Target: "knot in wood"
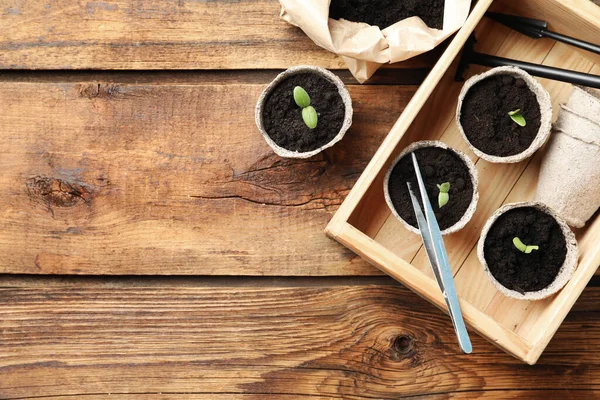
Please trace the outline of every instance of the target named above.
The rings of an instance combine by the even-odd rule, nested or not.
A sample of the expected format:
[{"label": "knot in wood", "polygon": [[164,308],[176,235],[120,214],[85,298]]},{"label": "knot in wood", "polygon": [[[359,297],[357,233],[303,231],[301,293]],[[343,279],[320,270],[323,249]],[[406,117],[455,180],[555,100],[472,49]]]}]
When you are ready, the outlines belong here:
[{"label": "knot in wood", "polygon": [[414,343],[411,337],[406,335],[400,335],[395,338],[392,343],[392,348],[394,352],[400,355],[404,355],[409,353],[412,349],[414,347]]},{"label": "knot in wood", "polygon": [[79,204],[86,203],[91,199],[91,194],[89,190],[81,184],[70,182],[55,178],[41,177],[36,177],[28,180],[27,185],[30,197],[39,199],[50,206],[61,207],[71,207]]},{"label": "knot in wood", "polygon": [[79,92],[80,96],[86,98],[90,99],[97,98],[111,98],[116,96],[122,93],[122,87],[116,84],[106,84],[95,82],[91,82],[89,83],[83,83],[79,85]]}]

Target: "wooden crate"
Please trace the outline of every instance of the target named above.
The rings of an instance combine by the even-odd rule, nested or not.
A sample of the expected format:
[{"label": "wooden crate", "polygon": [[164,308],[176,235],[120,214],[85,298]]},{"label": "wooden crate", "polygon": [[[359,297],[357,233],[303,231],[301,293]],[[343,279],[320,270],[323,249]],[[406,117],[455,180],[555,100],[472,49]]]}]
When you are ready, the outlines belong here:
[{"label": "wooden crate", "polygon": [[[326,233],[340,242],[441,309],[447,308],[434,278],[419,236],[408,232],[390,212],[383,195],[383,181],[386,170],[398,153],[410,143],[417,140],[436,139],[465,152],[475,161],[480,175],[480,199],[477,210],[469,224],[461,231],[445,238],[464,317],[470,327],[505,351],[530,364],[535,363],[600,264],[600,216],[589,221],[585,229],[577,230],[580,253],[579,265],[573,277],[563,290],[549,299],[534,302],[512,300],[499,293],[485,276],[476,254],[476,245],[482,226],[490,215],[503,204],[532,199],[535,192],[541,153],[523,162],[515,164],[492,164],[478,158],[470,151],[458,132],[454,118],[457,99],[462,83],[453,81],[459,52],[471,32],[475,30],[478,41],[477,50],[486,53],[591,73],[600,73],[600,57],[548,39],[534,40],[482,17],[486,9],[547,20],[553,30],[600,44],[600,9],[588,0],[495,0],[480,0],[462,29],[458,33],[400,117],[349,195],[326,228]],[[571,84],[539,79],[551,95],[555,109],[568,98],[572,89]],[[467,77],[485,69],[471,65]]]}]

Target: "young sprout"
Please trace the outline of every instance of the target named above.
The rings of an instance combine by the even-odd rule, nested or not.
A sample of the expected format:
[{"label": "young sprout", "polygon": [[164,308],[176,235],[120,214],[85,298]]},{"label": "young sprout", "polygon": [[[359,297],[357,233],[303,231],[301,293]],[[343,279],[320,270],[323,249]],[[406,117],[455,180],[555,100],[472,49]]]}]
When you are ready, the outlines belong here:
[{"label": "young sprout", "polygon": [[449,200],[449,195],[450,183],[446,182],[441,184],[437,184],[437,186],[439,190],[438,200],[438,204],[439,208],[441,208],[447,204]]},{"label": "young sprout", "polygon": [[311,101],[310,97],[306,91],[301,87],[300,86],[296,86],[293,91],[293,95],[295,103],[301,108],[304,108],[309,106]]},{"label": "young sprout", "polygon": [[518,237],[514,237],[516,238],[513,238],[513,243],[516,248],[522,252],[526,254],[530,254],[533,250],[539,250],[539,246],[535,245],[525,245]]},{"label": "young sprout", "polygon": [[508,114],[513,121],[517,124],[522,127],[526,126],[526,121],[521,113],[521,109],[516,109],[516,110],[508,112]]},{"label": "young sprout", "polygon": [[314,129],[317,125],[318,120],[318,116],[314,107],[310,106],[311,100],[309,95],[301,86],[296,86],[293,91],[293,97],[295,102],[302,110],[302,117],[304,122],[310,129]]},{"label": "young sprout", "polygon": [[318,118],[316,110],[311,106],[309,106],[302,109],[302,117],[305,123],[310,129],[314,129],[317,126]]}]

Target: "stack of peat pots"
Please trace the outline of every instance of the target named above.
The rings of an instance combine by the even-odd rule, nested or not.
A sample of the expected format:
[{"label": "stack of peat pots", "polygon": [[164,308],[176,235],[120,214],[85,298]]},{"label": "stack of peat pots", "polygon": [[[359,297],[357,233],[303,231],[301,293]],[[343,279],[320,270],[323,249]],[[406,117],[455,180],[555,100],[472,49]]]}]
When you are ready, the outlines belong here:
[{"label": "stack of peat pots", "polygon": [[561,106],[558,119],[554,125],[553,134],[547,146],[544,158],[541,166],[536,196],[536,200],[543,202],[558,212],[570,226],[582,228],[600,206],[600,93],[593,89],[589,89],[576,86],[567,103]]}]

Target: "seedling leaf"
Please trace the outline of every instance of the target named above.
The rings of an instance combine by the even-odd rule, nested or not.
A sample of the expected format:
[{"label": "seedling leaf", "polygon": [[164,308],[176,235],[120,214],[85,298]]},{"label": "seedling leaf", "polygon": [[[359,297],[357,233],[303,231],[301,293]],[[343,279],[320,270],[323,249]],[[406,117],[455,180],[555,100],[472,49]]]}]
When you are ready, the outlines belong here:
[{"label": "seedling leaf", "polygon": [[307,126],[311,129],[313,129],[317,126],[318,120],[318,116],[316,111],[313,106],[309,106],[302,109],[302,116],[303,120]]},{"label": "seedling leaf", "polygon": [[441,208],[447,204],[449,200],[449,195],[448,193],[440,192],[438,196],[438,204],[439,208]]},{"label": "seedling leaf", "polygon": [[533,250],[539,250],[539,246],[535,245],[529,245],[531,246],[525,245],[518,237],[514,237],[516,238],[513,238],[513,243],[516,248],[520,251],[526,254],[530,254]]},{"label": "seedling leaf", "polygon": [[526,255],[527,254],[529,254],[534,250],[539,250],[539,246],[535,245],[531,246],[527,246],[525,250]]},{"label": "seedling leaf", "polygon": [[437,186],[440,191],[440,192],[444,193],[448,193],[450,188],[450,183],[448,182],[444,182],[446,183],[438,184]]},{"label": "seedling leaf", "polygon": [[522,127],[526,126],[526,121],[522,115],[520,109],[519,109],[512,111],[508,112],[508,114],[513,121],[517,124]]},{"label": "seedling leaf", "polygon": [[449,200],[449,194],[448,194],[450,187],[450,182],[446,182],[441,184],[437,184],[437,186],[440,191],[438,197],[438,207],[441,208],[447,204]]},{"label": "seedling leaf", "polygon": [[309,106],[310,106],[311,101],[310,97],[306,91],[302,87],[298,86],[296,86],[293,91],[293,95],[295,103],[300,107],[304,109],[305,108]]}]

